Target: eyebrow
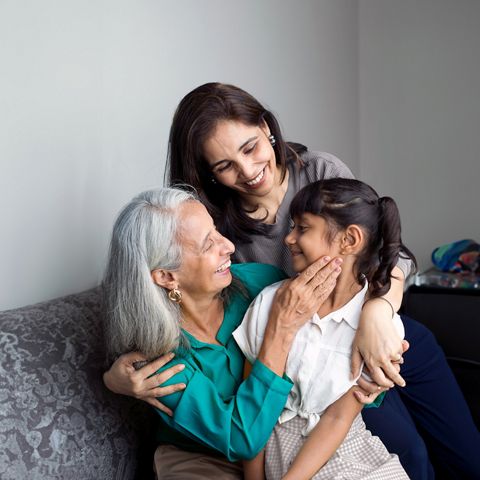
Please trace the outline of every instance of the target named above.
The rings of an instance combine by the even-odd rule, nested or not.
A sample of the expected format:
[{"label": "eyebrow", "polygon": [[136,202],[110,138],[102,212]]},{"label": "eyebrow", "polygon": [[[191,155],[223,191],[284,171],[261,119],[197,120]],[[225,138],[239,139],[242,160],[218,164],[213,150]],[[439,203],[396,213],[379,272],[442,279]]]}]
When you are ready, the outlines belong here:
[{"label": "eyebrow", "polygon": [[[251,137],[244,142],[239,146],[238,151],[240,151],[248,144],[252,141],[258,138],[258,135]],[[221,160],[220,160],[211,165],[211,167],[212,169],[224,162],[230,161],[227,159],[223,159]]]}]

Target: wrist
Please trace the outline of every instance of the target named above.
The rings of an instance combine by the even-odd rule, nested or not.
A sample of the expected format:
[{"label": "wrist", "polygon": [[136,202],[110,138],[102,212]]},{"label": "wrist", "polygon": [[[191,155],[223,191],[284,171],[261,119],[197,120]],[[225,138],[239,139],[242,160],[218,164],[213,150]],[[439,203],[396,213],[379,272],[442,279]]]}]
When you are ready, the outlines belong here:
[{"label": "wrist", "polygon": [[267,327],[259,354],[257,359],[260,361],[267,367],[279,376],[283,375],[285,370],[286,362],[295,335],[285,330],[269,328]]},{"label": "wrist", "polygon": [[396,311],[393,305],[387,298],[383,297],[373,297],[375,298],[371,298],[367,299],[363,304],[362,309],[363,311],[368,304],[375,306],[372,308],[382,308],[381,305],[383,305],[383,308],[388,310],[389,313],[392,319],[395,315]]}]

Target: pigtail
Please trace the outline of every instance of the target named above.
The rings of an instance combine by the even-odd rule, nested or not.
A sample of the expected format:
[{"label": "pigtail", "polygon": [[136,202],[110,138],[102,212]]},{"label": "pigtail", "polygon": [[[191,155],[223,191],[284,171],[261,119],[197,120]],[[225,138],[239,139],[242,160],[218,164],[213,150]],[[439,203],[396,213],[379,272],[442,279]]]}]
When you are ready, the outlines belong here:
[{"label": "pigtail", "polygon": [[378,254],[378,265],[371,279],[371,296],[376,297],[381,296],[388,292],[391,286],[391,273],[393,269],[397,264],[400,257],[405,258],[410,258],[416,266],[416,261],[414,256],[408,248],[402,243],[401,234],[401,226],[399,210],[394,200],[389,197],[382,197],[378,199],[379,217],[379,227],[378,232],[381,238],[380,247]]}]

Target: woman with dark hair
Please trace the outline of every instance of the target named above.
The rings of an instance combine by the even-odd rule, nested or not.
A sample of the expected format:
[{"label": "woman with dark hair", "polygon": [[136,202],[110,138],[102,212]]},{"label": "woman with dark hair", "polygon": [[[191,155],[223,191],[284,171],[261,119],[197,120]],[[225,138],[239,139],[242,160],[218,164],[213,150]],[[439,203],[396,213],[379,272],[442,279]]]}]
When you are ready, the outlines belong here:
[{"label": "woman with dark hair", "polygon": [[[187,183],[196,188],[221,233],[232,239],[236,246],[234,260],[238,262],[262,262],[278,266],[291,275],[293,271],[288,250],[282,240],[290,231],[289,206],[294,196],[301,188],[314,181],[336,177],[353,178],[350,170],[337,158],[327,153],[311,152],[301,145],[284,142],[276,118],[252,96],[237,87],[218,83],[208,83],[195,89],[184,97],[177,108],[171,128],[167,174],[169,183]],[[411,478],[432,478],[433,474],[424,442],[416,430],[415,423],[419,425],[431,451],[462,478],[480,478],[480,459],[474,446],[480,444],[480,439],[467,406],[443,354],[430,331],[417,322],[404,317],[405,337],[410,344],[400,377],[394,363],[403,362],[403,345],[390,320],[401,304],[405,276],[411,271],[411,263],[401,258],[392,273],[390,290],[379,297],[368,297],[363,306],[358,329],[352,348],[352,373],[358,373],[363,358],[373,379],[379,386],[392,387],[394,383],[405,388],[396,388],[379,409],[366,410],[362,414],[369,430],[380,437],[390,451],[398,454]],[[177,387],[158,387],[172,371],[147,379],[166,360],[160,359],[141,371],[134,371],[131,363],[143,357],[137,353],[121,356],[104,376],[106,385],[115,392],[137,396],[160,408],[165,408],[157,399]],[[367,389],[372,387],[360,380],[360,384]]]},{"label": "woman with dark hair", "polygon": [[[372,188],[357,180],[337,178],[312,183],[302,189],[295,197],[290,207],[290,213],[295,225],[284,241],[291,252],[293,267],[296,272],[301,272],[319,258],[326,256],[342,258],[342,271],[337,280],[335,288],[314,316],[299,329],[291,346],[285,370],[294,383],[285,407],[263,452],[252,461],[245,463],[245,480],[280,479],[289,480],[345,478],[352,479],[380,478],[385,479],[408,479],[396,455],[390,455],[379,439],[366,430],[360,414],[362,406],[355,398],[357,377],[351,378],[349,361],[352,344],[367,290],[373,298],[381,296],[390,286],[390,275],[400,256],[414,260],[413,254],[402,244],[399,212],[392,198],[378,196]],[[233,333],[246,358],[253,362],[259,353],[270,312],[275,312],[274,298],[277,292],[281,292],[285,282],[279,282],[264,289],[249,307],[242,323]],[[403,339],[404,331],[402,321],[397,314],[392,320],[399,334]]]}]

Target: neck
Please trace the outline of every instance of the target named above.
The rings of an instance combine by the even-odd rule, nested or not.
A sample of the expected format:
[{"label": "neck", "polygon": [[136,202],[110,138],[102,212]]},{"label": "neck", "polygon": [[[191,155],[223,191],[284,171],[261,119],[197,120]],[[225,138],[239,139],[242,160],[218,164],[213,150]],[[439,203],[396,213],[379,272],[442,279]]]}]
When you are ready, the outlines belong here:
[{"label": "neck", "polygon": [[182,315],[182,328],[199,340],[208,343],[217,343],[216,336],[223,321],[223,301],[217,294],[214,297],[195,299],[186,298],[182,299],[181,307]]},{"label": "neck", "polygon": [[244,206],[248,211],[254,209],[254,211],[248,214],[253,218],[258,219],[263,219],[264,223],[272,224],[275,223],[278,210],[285,196],[288,186],[289,173],[287,168],[283,182],[281,182],[281,170],[279,166],[277,166],[274,186],[269,193],[262,197],[258,197],[253,195],[247,195],[242,198]]},{"label": "neck", "polygon": [[352,269],[348,267],[348,260],[345,258],[342,268],[342,273],[337,279],[336,285],[334,289],[318,311],[319,316],[322,317],[342,307],[352,299],[363,288],[361,284],[359,284],[355,275]]}]

